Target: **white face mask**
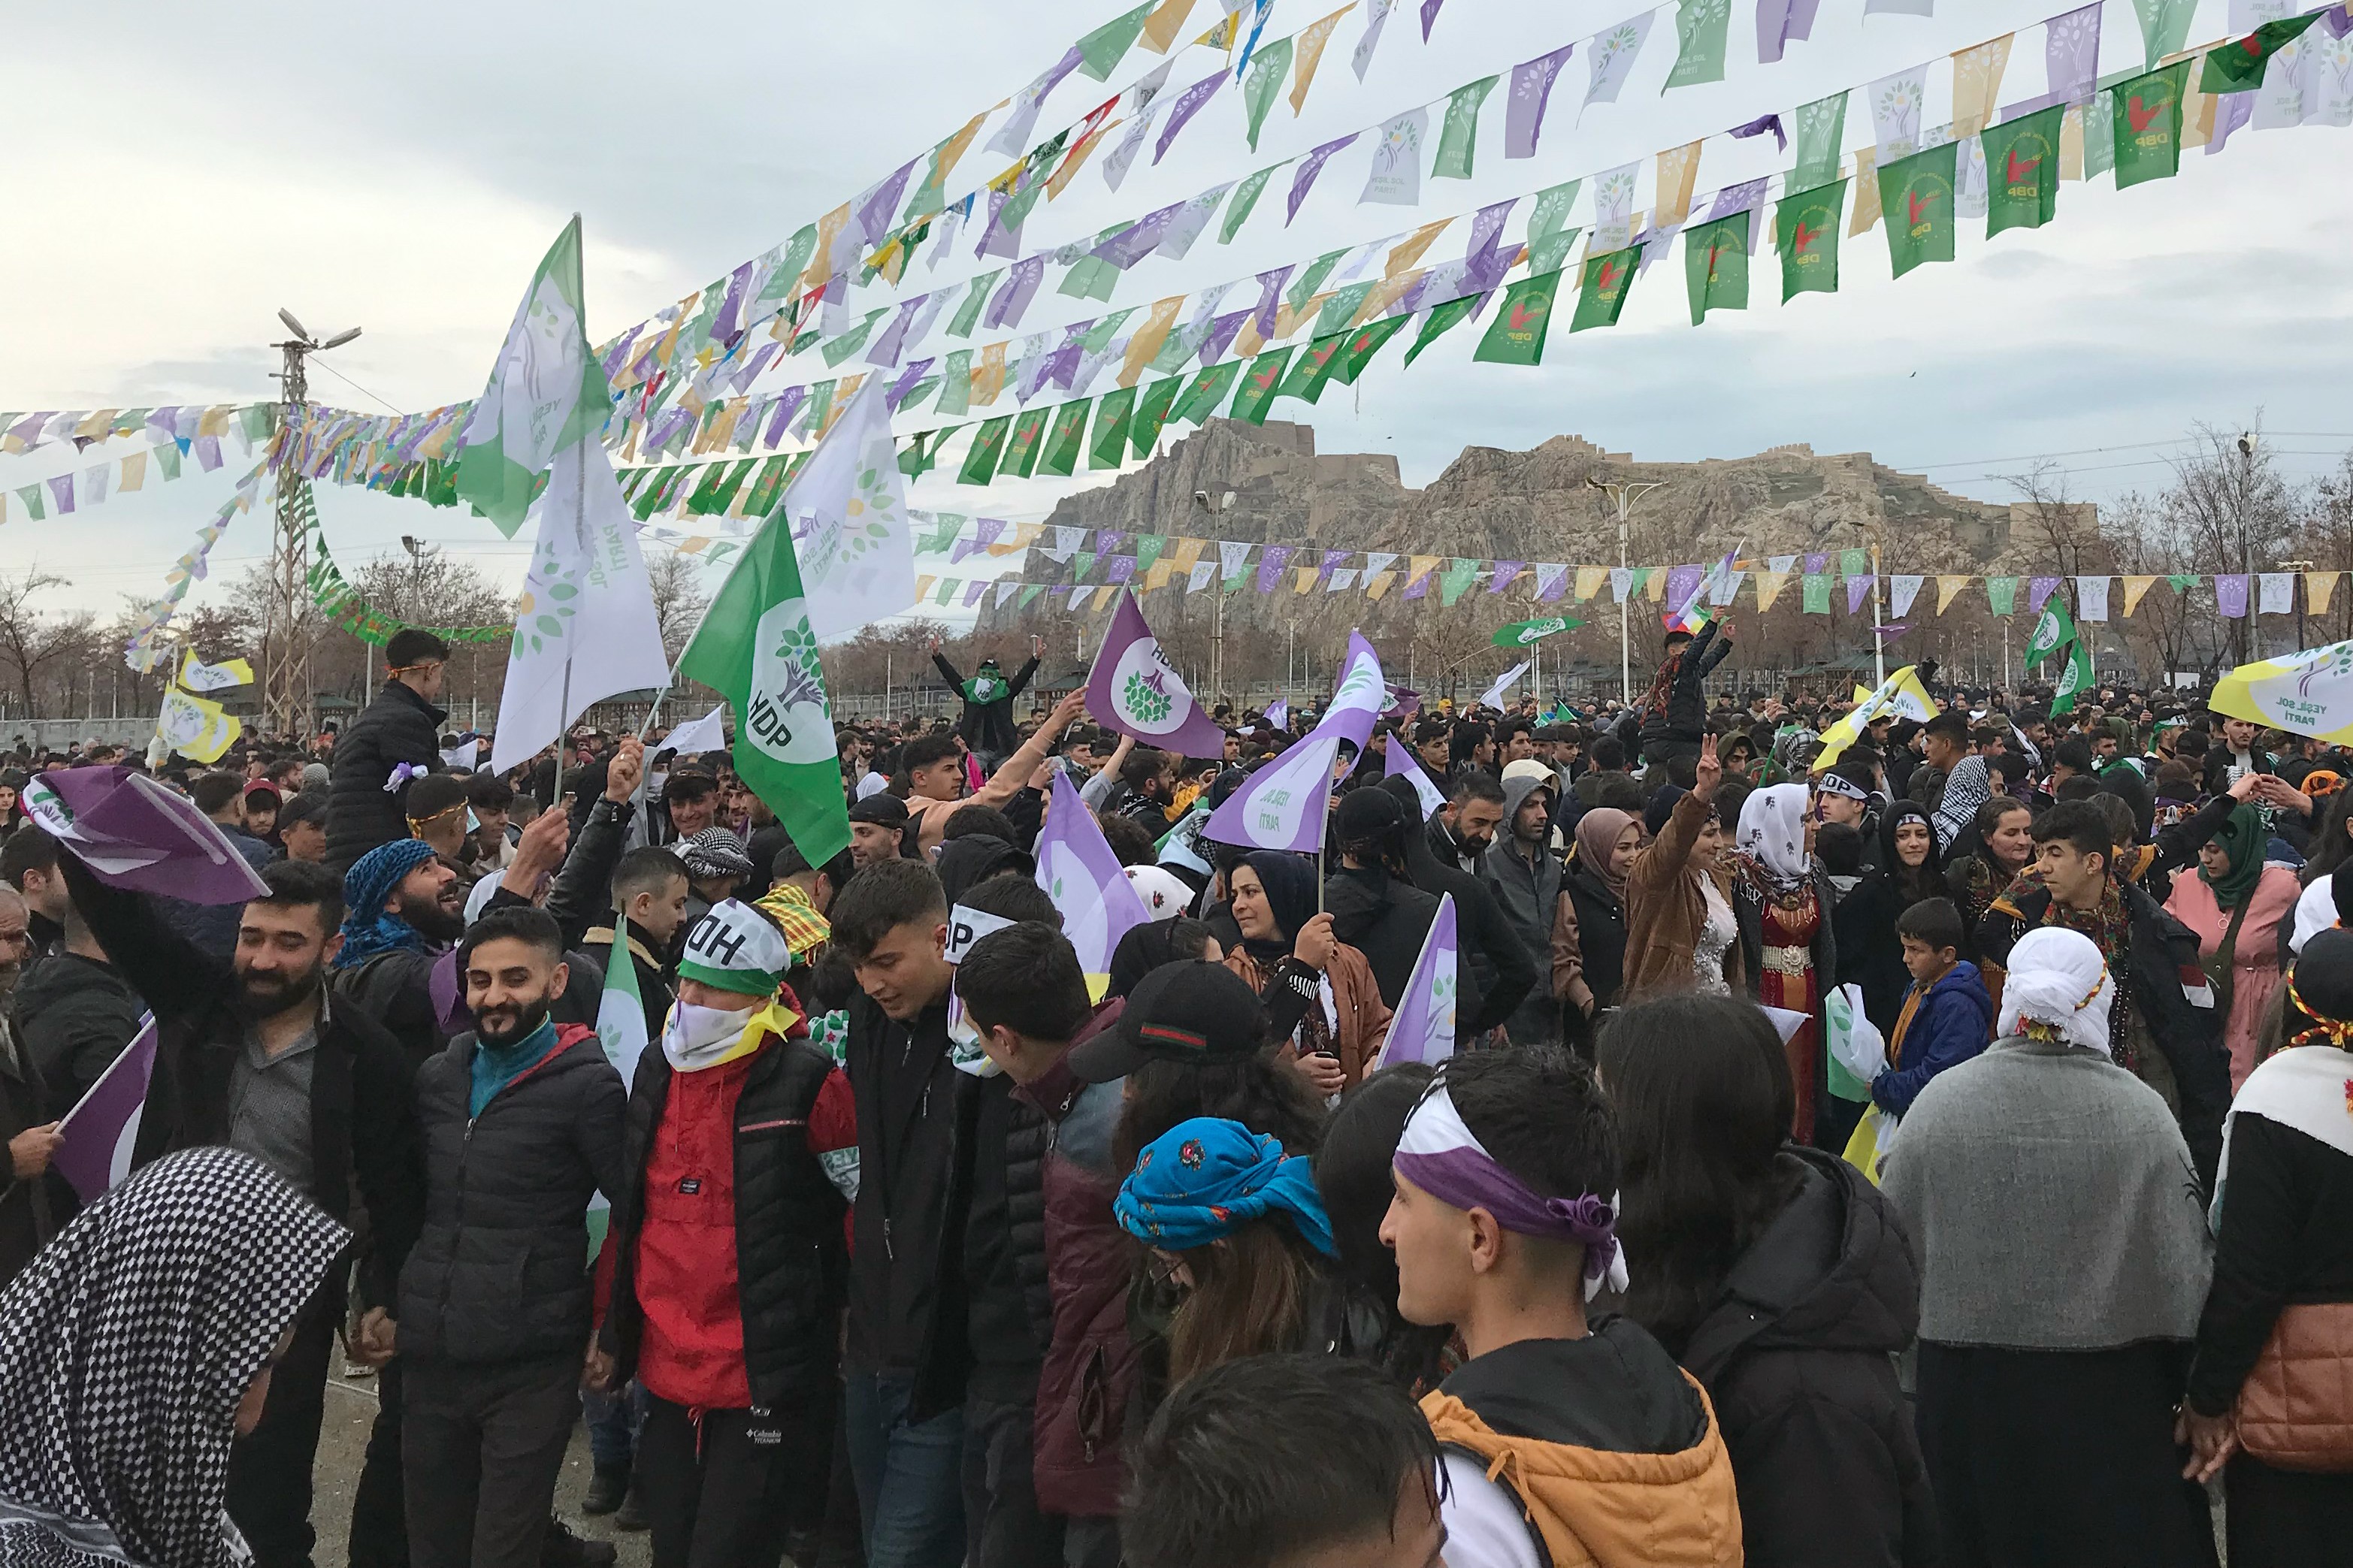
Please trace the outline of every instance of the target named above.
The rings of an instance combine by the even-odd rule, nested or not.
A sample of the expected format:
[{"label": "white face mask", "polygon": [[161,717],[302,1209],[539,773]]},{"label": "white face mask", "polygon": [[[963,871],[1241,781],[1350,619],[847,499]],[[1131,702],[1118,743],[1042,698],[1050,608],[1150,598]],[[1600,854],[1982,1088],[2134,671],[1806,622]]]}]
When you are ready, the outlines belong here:
[{"label": "white face mask", "polygon": [[673,1005],[661,1041],[664,1055],[676,1071],[690,1072],[718,1064],[741,1039],[754,1012],[715,1008],[680,1002]]}]

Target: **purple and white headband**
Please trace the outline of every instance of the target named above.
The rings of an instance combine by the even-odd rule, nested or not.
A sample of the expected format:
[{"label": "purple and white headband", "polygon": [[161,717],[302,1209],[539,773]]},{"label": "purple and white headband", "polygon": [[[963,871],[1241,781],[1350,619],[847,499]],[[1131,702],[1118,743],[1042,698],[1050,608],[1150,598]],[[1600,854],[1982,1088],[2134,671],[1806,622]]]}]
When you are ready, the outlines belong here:
[{"label": "purple and white headband", "polygon": [[1454,1208],[1485,1208],[1504,1230],[1530,1237],[1578,1243],[1586,1247],[1584,1269],[1588,1300],[1597,1294],[1604,1281],[1621,1294],[1629,1286],[1624,1256],[1615,1236],[1616,1202],[1588,1193],[1571,1199],[1547,1197],[1536,1192],[1489,1154],[1453,1107],[1442,1073],[1409,1116],[1393,1159],[1393,1169],[1418,1188]]}]

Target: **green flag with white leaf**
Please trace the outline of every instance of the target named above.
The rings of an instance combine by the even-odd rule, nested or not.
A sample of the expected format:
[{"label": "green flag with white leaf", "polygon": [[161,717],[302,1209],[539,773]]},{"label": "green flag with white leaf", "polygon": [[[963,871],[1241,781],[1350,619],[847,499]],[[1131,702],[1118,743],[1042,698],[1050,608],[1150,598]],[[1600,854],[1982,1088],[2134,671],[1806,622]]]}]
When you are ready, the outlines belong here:
[{"label": "green flag with white leaf", "polygon": [[2039,661],[2077,639],[2077,631],[2065,600],[2055,591],[2047,601],[2031,631],[2025,649],[2024,662],[2030,668]]},{"label": "green flag with white leaf", "polygon": [[455,468],[457,492],[512,539],[525,518],[537,479],[561,452],[600,432],[609,411],[608,380],[585,338],[580,220],[576,214],[543,258],[517,311],[487,385],[466,424]]}]

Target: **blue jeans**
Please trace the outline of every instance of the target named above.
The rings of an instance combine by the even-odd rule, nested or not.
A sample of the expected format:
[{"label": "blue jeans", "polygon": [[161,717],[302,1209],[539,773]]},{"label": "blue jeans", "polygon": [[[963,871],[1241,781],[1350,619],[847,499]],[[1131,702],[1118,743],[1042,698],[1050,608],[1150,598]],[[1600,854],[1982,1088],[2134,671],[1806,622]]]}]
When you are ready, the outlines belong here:
[{"label": "blue jeans", "polygon": [[643,1387],[633,1381],[623,1390],[609,1394],[583,1390],[582,1402],[593,1463],[599,1469],[614,1468],[627,1468],[632,1464],[637,1436],[646,1416],[647,1396]]},{"label": "blue jeans", "polygon": [[964,1415],[960,1407],[913,1425],[905,1419],[913,1381],[908,1376],[851,1371],[845,1375],[844,1403],[847,1447],[860,1501],[868,1568],[958,1568],[966,1551],[960,1481]]}]

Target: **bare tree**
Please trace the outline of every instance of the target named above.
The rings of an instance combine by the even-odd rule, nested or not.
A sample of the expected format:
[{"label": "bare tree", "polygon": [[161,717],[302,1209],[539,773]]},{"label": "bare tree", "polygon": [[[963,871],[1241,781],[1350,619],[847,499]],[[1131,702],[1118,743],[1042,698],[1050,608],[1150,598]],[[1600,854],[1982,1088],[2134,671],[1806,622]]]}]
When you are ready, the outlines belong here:
[{"label": "bare tree", "polygon": [[2001,477],[2019,497],[2036,551],[2046,550],[2072,611],[2079,609],[2074,581],[2088,566],[2087,553],[2098,553],[2103,543],[2095,505],[2070,501],[2066,471],[2048,460],[2023,473]]},{"label": "bare tree", "polygon": [[87,655],[95,641],[91,616],[86,613],[62,616],[46,613],[36,603],[47,590],[69,586],[69,581],[35,567],[15,579],[0,574],[0,659],[13,668],[25,718],[40,716],[42,706],[37,689],[47,674],[77,654]]},{"label": "bare tree", "polygon": [[702,585],[698,562],[680,552],[665,550],[647,554],[646,567],[659,634],[668,657],[675,666],[686,642],[699,626],[712,601]]},{"label": "bare tree", "polygon": [[[2176,480],[2164,498],[2170,522],[2181,531],[2195,560],[2213,563],[2207,569],[2226,574],[2251,573],[2280,557],[2293,531],[2299,500],[2274,466],[2258,427],[2236,436],[2200,425],[2192,455],[2172,460]],[[2230,628],[2233,662],[2248,662],[2253,616],[2251,610]]]}]

